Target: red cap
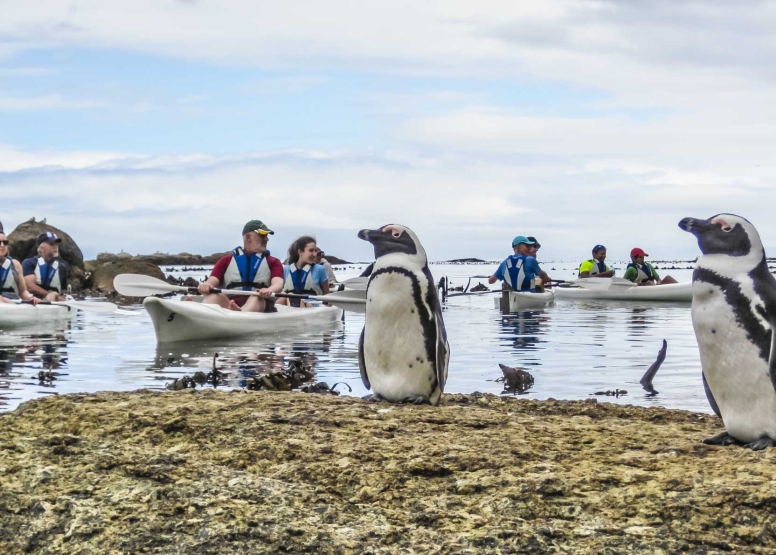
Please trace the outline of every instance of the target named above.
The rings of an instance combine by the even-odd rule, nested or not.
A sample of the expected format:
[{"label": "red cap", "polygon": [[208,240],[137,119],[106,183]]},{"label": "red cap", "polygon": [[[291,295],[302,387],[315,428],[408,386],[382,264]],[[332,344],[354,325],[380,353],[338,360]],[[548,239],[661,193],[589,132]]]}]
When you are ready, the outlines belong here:
[{"label": "red cap", "polygon": [[644,252],[645,251],[640,248],[635,248],[631,250],[630,254],[631,258],[638,256],[642,256],[645,257],[649,256],[648,254]]}]

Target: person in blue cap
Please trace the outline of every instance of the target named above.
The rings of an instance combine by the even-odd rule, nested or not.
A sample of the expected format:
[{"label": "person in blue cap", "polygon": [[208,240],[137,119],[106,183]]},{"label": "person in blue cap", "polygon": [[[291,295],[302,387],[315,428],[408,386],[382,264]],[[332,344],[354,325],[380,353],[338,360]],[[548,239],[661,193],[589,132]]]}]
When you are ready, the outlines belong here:
[{"label": "person in blue cap", "polygon": [[544,291],[542,285],[537,283],[537,278],[543,273],[535,257],[529,255],[529,248],[536,243],[525,236],[519,235],[513,239],[512,244],[514,254],[506,258],[500,265],[495,273],[489,277],[489,283],[493,284],[500,280],[510,287],[513,291],[534,292]]}]

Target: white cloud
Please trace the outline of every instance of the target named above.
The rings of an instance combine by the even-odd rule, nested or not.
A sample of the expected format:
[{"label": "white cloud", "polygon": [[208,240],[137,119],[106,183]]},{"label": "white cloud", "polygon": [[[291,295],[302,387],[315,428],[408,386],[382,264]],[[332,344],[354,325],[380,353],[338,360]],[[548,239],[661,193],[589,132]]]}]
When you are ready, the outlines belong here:
[{"label": "white cloud", "polygon": [[655,256],[693,255],[695,243],[675,226],[686,215],[706,216],[723,211],[737,212],[754,220],[767,244],[776,244],[776,224],[767,214],[776,194],[753,172],[736,187],[715,172],[692,172],[645,166],[627,169],[571,158],[554,157],[527,162],[498,162],[488,159],[422,158],[384,153],[282,151],[213,156],[198,155],[162,157],[80,154],[81,165],[66,170],[52,167],[60,160],[79,158],[59,153],[29,155],[28,167],[12,172],[0,172],[0,187],[9,207],[2,219],[7,228],[36,214],[71,233],[88,253],[124,248],[131,252],[182,251],[210,253],[232,246],[243,221],[259,216],[277,230],[273,248],[283,250],[299,233],[315,232],[332,254],[366,260],[370,253],[355,237],[356,230],[392,222],[407,224],[418,232],[433,260],[464,256],[501,257],[510,238],[519,231],[541,237],[544,259],[585,256],[592,244],[605,242],[615,256],[637,244],[656,251]]},{"label": "white cloud", "polygon": [[105,101],[83,100],[69,100],[63,99],[59,94],[50,94],[45,96],[22,98],[8,97],[0,96],[0,111],[10,112],[52,110],[79,110],[99,108],[106,108],[111,105]]}]

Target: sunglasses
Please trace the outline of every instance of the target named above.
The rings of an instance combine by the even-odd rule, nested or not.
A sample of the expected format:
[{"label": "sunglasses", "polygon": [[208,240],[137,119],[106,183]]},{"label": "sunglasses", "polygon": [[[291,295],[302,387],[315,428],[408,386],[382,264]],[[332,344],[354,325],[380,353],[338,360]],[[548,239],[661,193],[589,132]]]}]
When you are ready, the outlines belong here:
[{"label": "sunglasses", "polygon": [[9,241],[7,240],[0,240],[0,246],[7,246],[9,245]]},{"label": "sunglasses", "polygon": [[593,249],[593,251],[596,251],[601,250],[606,248],[605,246],[598,244],[600,245],[596,245]]}]

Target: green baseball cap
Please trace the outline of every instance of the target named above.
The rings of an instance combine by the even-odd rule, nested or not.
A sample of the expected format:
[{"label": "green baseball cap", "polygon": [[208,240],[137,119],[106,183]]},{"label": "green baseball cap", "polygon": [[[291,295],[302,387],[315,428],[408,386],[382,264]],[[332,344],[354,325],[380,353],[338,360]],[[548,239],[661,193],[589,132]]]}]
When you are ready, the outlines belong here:
[{"label": "green baseball cap", "polygon": [[242,234],[244,235],[251,232],[257,232],[262,235],[274,234],[274,231],[270,230],[262,221],[258,220],[252,220],[247,222],[243,228]]},{"label": "green baseball cap", "polygon": [[518,245],[519,244],[523,243],[528,245],[532,245],[536,243],[533,241],[526,237],[521,235],[518,235],[513,239],[512,244],[513,247]]}]

